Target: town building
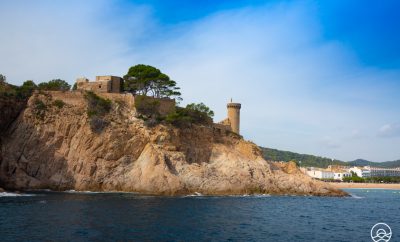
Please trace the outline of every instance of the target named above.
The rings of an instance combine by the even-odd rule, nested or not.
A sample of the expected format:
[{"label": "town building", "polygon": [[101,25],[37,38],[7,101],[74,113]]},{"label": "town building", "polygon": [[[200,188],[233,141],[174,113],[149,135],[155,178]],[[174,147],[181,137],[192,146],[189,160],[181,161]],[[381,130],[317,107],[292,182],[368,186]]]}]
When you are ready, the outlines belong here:
[{"label": "town building", "polygon": [[370,176],[373,177],[399,177],[400,175],[400,168],[385,168],[371,167],[367,167],[370,171]]},{"label": "town building", "polygon": [[343,172],[337,171],[339,172],[333,172],[334,174],[334,180],[338,180],[343,181],[343,179],[347,177],[351,177],[352,175],[351,173],[346,171],[341,171]]},{"label": "town building", "polygon": [[77,90],[92,91],[100,93],[120,93],[122,90],[123,80],[121,77],[115,76],[96,76],[96,80],[94,81],[90,81],[86,78],[78,78],[76,81],[77,86]]},{"label": "town building", "polygon": [[351,172],[353,172],[359,177],[365,178],[367,177],[371,177],[371,169],[370,171],[369,167],[352,167],[348,170]]},{"label": "town building", "polygon": [[334,179],[334,172],[329,171],[322,169],[311,167],[305,168],[305,173],[309,176],[318,179]]}]

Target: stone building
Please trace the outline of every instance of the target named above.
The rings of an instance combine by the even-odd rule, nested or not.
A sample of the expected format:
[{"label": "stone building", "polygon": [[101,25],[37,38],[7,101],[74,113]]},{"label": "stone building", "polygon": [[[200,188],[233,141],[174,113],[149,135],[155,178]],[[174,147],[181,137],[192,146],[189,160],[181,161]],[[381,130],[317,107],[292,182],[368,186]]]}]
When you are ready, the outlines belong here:
[{"label": "stone building", "polygon": [[231,99],[231,102],[227,104],[228,115],[228,119],[230,123],[230,126],[233,132],[240,134],[240,114],[241,104],[239,103],[233,103]]},{"label": "stone building", "polygon": [[94,91],[94,92],[103,93],[120,93],[122,89],[121,87],[123,83],[123,79],[121,77],[113,76],[96,76],[96,80],[92,82],[90,81],[86,78],[79,78],[76,80],[77,86],[77,90]]},{"label": "stone building", "polygon": [[233,132],[237,134],[240,134],[240,114],[241,104],[239,103],[233,103],[231,98],[231,102],[227,104],[227,118],[219,123],[214,125],[215,128],[220,129],[225,129]]}]

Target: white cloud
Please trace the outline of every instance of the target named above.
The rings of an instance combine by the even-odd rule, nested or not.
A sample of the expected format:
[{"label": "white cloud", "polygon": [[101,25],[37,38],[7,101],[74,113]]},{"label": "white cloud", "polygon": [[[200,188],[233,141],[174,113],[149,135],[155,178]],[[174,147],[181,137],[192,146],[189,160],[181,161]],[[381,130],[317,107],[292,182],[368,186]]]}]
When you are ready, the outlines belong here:
[{"label": "white cloud", "polygon": [[378,130],[378,135],[381,137],[400,137],[400,123],[389,123],[391,124],[386,124],[380,127],[379,132]]}]

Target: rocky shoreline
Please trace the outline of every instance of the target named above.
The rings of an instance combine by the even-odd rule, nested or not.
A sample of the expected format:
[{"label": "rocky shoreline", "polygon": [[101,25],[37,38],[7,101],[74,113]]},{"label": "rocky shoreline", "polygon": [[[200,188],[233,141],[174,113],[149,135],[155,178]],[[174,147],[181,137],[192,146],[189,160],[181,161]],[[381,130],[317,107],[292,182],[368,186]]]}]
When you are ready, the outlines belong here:
[{"label": "rocky shoreline", "polygon": [[[51,94],[36,94],[30,98],[26,108],[3,134],[0,161],[0,180],[3,187],[10,190],[40,189],[88,191],[118,191],[157,195],[188,195],[198,193],[205,195],[238,195],[249,194],[339,196],[347,196],[347,193],[324,182],[316,181],[301,173],[294,163],[281,164],[264,160],[258,146],[231,132],[220,132],[211,126],[195,125],[180,128],[165,124],[150,126],[136,116],[135,110],[116,99],[112,100],[112,111],[102,120],[108,124],[101,132],[96,132],[91,129],[91,120],[86,113],[87,104],[83,98],[76,98],[73,103],[66,103],[61,107],[53,106],[54,100]],[[37,111],[37,103],[41,104],[41,110]],[[62,93],[58,93],[56,98],[62,98]]]}]

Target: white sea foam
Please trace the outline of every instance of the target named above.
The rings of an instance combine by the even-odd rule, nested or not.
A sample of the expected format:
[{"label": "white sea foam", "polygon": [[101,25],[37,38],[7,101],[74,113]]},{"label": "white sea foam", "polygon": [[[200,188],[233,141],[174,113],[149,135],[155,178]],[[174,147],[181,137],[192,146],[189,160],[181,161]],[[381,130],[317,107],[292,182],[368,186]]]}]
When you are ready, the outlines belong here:
[{"label": "white sea foam", "polygon": [[107,192],[101,192],[87,191],[80,191],[72,190],[68,190],[64,192],[69,193],[75,193],[90,194],[105,193]]},{"label": "white sea foam", "polygon": [[13,197],[28,196],[35,196],[32,194],[22,194],[18,193],[4,192],[0,192],[0,197]]},{"label": "white sea foam", "polygon": [[117,191],[81,191],[71,190],[67,190],[62,192],[69,193],[86,194],[129,194],[140,195],[140,193],[134,192]]},{"label": "white sea foam", "polygon": [[233,195],[204,195],[198,192],[195,192],[195,193],[188,195],[182,196],[185,197],[201,197],[218,198],[230,197],[245,198],[254,198],[267,197],[271,197],[271,195],[269,194],[251,194]]},{"label": "white sea foam", "polygon": [[271,197],[271,195],[269,194],[244,194],[242,195],[228,195],[228,197],[239,197],[252,198],[267,197]]},{"label": "white sea foam", "polygon": [[195,193],[188,195],[183,196],[185,197],[197,197],[204,196],[204,195],[198,192],[193,192]]},{"label": "white sea foam", "polygon": [[350,194],[352,198],[358,199],[362,199],[366,197],[362,197],[352,194]]}]

